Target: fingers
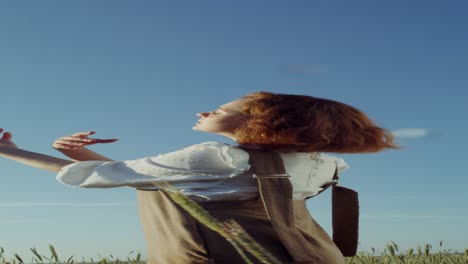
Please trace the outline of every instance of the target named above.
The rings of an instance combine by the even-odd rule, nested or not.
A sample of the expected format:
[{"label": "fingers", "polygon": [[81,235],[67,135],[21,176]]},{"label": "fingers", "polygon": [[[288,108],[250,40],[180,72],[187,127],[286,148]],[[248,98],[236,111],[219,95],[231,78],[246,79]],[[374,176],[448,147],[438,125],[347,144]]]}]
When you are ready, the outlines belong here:
[{"label": "fingers", "polygon": [[71,137],[65,137],[63,138],[58,139],[54,142],[54,146],[56,144],[63,144],[75,146],[82,146],[91,145],[99,143],[111,143],[117,141],[117,139],[78,139]]},{"label": "fingers", "polygon": [[62,137],[56,140],[51,146],[57,149],[71,149],[75,150],[86,146],[95,144],[100,143],[111,143],[117,141],[117,139],[96,139],[88,138],[89,135],[95,134],[94,130],[87,132],[79,132],[69,136]]},{"label": "fingers", "polygon": [[9,141],[11,141],[12,137],[12,134],[9,132],[5,132],[0,140]]},{"label": "fingers", "polygon": [[[1,136],[0,140],[5,141],[11,141],[12,137],[12,134],[9,132],[5,132],[2,134],[2,138]],[[5,130],[1,128],[0,128],[0,134]]]},{"label": "fingers", "polygon": [[92,144],[99,143],[110,143],[118,141],[118,139],[93,139],[96,141]]},{"label": "fingers", "polygon": [[96,133],[93,131],[89,131],[87,132],[79,132],[72,135],[70,136],[75,137],[89,137],[87,136],[92,135]]},{"label": "fingers", "polygon": [[66,141],[87,144],[89,145],[99,143],[111,143],[116,141],[119,139],[98,139],[82,138],[68,137],[64,137],[57,140]]},{"label": "fingers", "polygon": [[52,145],[53,148],[58,149],[75,150],[80,148],[81,147],[70,145],[71,144],[67,144],[57,143],[55,141]]},{"label": "fingers", "polygon": [[52,147],[56,149],[78,149],[90,144],[92,142],[78,141],[72,140],[64,138],[61,138],[53,142]]}]

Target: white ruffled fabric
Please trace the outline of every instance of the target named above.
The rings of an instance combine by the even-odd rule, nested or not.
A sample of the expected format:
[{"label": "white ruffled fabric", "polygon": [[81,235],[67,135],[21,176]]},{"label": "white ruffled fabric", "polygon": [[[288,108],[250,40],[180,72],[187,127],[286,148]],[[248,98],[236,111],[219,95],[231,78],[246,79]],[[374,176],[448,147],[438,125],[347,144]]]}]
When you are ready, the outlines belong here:
[{"label": "white ruffled fabric", "polygon": [[[109,188],[123,186],[133,187],[139,189],[158,189],[151,183],[163,180],[196,200],[206,201],[235,200],[246,200],[258,196],[257,181],[249,170],[249,154],[240,148],[219,142],[206,142],[184,148],[180,150],[157,156],[125,161],[87,161],[74,163],[64,167],[57,175],[57,180],[66,185],[88,188]],[[303,199],[314,196],[323,191],[323,186],[333,182],[333,177],[336,167],[340,173],[348,168],[348,164],[342,159],[319,153],[299,153],[280,153],[284,163],[286,172],[290,175],[293,188],[293,199]]]}]

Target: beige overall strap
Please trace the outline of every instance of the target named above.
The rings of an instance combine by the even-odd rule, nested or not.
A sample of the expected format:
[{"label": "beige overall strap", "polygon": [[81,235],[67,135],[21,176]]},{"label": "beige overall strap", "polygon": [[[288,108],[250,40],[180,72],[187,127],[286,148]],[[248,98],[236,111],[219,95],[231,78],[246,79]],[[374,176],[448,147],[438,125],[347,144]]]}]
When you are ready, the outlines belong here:
[{"label": "beige overall strap", "polygon": [[261,198],[268,216],[275,231],[294,260],[298,262],[310,263],[310,261],[320,263],[321,258],[316,252],[314,248],[310,247],[310,244],[304,237],[296,227],[293,210],[292,191],[292,186],[289,177],[286,173],[282,159],[277,153],[264,151],[247,149],[254,172],[258,180],[259,190]]}]

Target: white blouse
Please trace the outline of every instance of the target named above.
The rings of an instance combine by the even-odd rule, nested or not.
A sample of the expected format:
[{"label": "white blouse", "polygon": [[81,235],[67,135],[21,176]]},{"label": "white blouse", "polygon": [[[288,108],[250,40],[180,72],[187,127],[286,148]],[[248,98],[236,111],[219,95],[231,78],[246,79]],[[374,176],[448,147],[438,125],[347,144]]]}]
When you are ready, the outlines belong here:
[{"label": "white blouse", "polygon": [[[85,161],[71,164],[62,168],[57,176],[57,180],[66,185],[89,188],[107,188],[123,186],[133,187],[137,189],[159,189],[151,183],[164,180],[196,201],[245,200],[258,196],[257,181],[250,170],[248,153],[238,147],[216,142],[206,142],[184,148],[180,150],[157,156],[125,161]],[[332,183],[336,167],[340,173],[348,168],[347,163],[342,159],[320,153],[305,153],[293,152],[291,153],[279,153],[284,163],[285,169],[290,178],[293,188],[293,199],[298,200],[317,195],[323,190],[322,186]]]}]

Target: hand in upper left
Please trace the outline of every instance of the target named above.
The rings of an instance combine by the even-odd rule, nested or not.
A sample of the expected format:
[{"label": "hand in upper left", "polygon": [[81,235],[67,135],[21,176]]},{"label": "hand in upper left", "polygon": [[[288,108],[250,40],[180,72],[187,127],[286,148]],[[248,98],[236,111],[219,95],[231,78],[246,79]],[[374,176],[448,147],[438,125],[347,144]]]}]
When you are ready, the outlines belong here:
[{"label": "hand in upper left", "polygon": [[65,150],[79,150],[87,146],[95,144],[104,143],[111,143],[117,141],[117,139],[101,139],[89,138],[89,136],[95,134],[94,130],[87,132],[79,132],[72,135],[66,136],[59,138],[53,142],[52,147],[60,151]]},{"label": "hand in upper left", "polygon": [[0,143],[0,147],[15,148],[17,148],[17,146],[11,141],[12,135],[10,132],[4,132],[4,129],[0,128],[0,136],[1,134]]}]

